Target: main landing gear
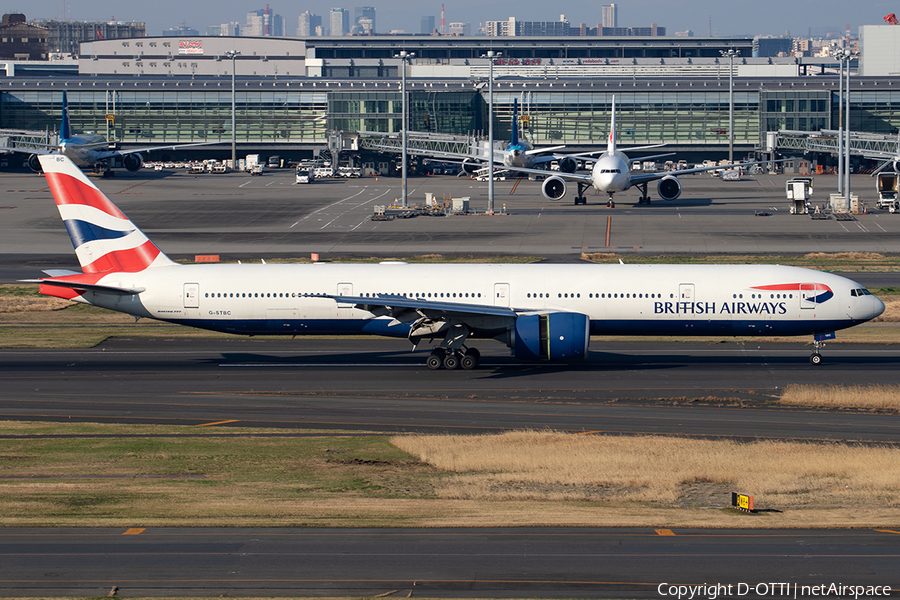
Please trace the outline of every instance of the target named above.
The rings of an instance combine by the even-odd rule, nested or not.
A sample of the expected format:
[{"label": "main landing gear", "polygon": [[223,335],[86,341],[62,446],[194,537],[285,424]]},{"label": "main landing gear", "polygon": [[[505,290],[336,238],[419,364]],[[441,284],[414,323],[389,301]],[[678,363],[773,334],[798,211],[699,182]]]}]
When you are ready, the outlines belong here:
[{"label": "main landing gear", "polygon": [[647,191],[648,183],[645,183],[637,185],[641,192],[641,196],[638,202],[639,204],[643,204],[650,205],[651,201]]},{"label": "main landing gear", "polygon": [[459,368],[466,370],[471,370],[477,367],[480,361],[480,352],[474,348],[463,347],[458,350],[447,349],[442,347],[434,349],[427,359],[426,364],[430,370],[437,370],[441,368],[452,370]]},{"label": "main landing gear", "polygon": [[574,203],[576,206],[580,204],[586,205],[587,201],[586,197],[584,193],[587,186],[585,184],[578,182],[578,192],[575,196]]}]

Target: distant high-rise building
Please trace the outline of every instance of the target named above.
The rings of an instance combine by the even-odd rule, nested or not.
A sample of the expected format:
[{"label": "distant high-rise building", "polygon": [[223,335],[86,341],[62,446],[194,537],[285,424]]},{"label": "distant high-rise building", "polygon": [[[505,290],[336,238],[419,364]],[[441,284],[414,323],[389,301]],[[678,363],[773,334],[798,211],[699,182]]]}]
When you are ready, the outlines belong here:
[{"label": "distant high-rise building", "polygon": [[376,11],[375,7],[367,6],[362,7],[355,7],[354,12],[354,25],[358,25],[360,30],[368,28],[362,26],[361,19],[371,19],[371,33],[375,33]]},{"label": "distant high-rise building", "polygon": [[253,11],[247,13],[247,24],[243,31],[243,35],[252,37],[273,36],[281,37],[285,35],[284,26],[284,20],[281,15],[277,15],[267,6],[266,8]]},{"label": "distant high-rise building", "polygon": [[471,36],[471,22],[450,22],[447,27],[447,32],[449,35],[462,36]]},{"label": "distant high-rise building", "polygon": [[322,35],[320,33],[316,33],[317,29],[321,32],[322,26],[322,17],[306,11],[299,16],[299,24],[297,34],[298,36],[303,37]]},{"label": "distant high-rise building", "polygon": [[[79,54],[81,43],[102,39],[145,37],[146,33],[146,26],[144,22],[93,22],[59,21],[38,21],[34,24],[46,27],[50,29],[48,46],[49,52],[57,52]],[[17,35],[7,35],[5,37],[12,39]]]},{"label": "distant high-rise building", "polygon": [[566,36],[570,35],[570,23],[562,18],[560,21],[542,22],[518,21],[515,17],[511,17],[506,21],[487,21],[485,24],[485,35],[490,37],[507,36]]},{"label": "distant high-rise building", "polygon": [[199,32],[196,28],[188,27],[183,25],[178,27],[169,28],[162,31],[162,35],[171,37],[188,36],[199,36]]},{"label": "distant high-rise building", "polygon": [[330,15],[330,36],[339,36],[348,35],[350,27],[349,22],[349,10],[342,8],[332,8]]},{"label": "distant high-rise building", "polygon": [[435,16],[422,16],[421,19],[421,25],[420,32],[424,34],[430,34],[434,32],[435,28]]},{"label": "distant high-rise building", "polygon": [[608,5],[602,5],[602,27],[609,28],[613,28],[618,27],[617,20],[617,5],[615,3]]}]

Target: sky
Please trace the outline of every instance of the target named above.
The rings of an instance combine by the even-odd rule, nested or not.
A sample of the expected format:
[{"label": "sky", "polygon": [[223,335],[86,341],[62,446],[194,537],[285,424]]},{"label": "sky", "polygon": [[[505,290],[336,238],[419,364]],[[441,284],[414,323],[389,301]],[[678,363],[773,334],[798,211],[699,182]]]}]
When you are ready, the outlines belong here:
[{"label": "sky", "polygon": [[[877,0],[866,0],[860,4],[839,0],[626,0],[617,3],[619,27],[647,26],[655,22],[670,34],[691,29],[697,37],[710,35],[744,37],[764,35],[820,36],[845,29],[848,24],[855,35],[860,25],[884,24],[883,17],[892,12],[900,13],[900,3]],[[206,27],[233,21],[245,24],[247,12],[265,7],[265,0],[141,0],[31,0],[18,5],[5,1],[3,12],[23,12],[29,20],[67,16],[76,21],[144,21],[147,25],[147,34],[157,36],[165,29],[183,24],[205,33]],[[471,22],[473,31],[485,20],[507,20],[511,15],[523,21],[555,21],[564,13],[569,23],[595,25],[600,21],[600,6],[609,0],[570,0],[557,4],[539,0],[454,0],[445,2],[445,22]],[[422,16],[434,16],[439,24],[441,5],[440,0],[354,0],[352,5],[345,0],[274,0],[269,2],[272,11],[285,17],[287,35],[295,35],[299,14],[307,10],[326,18],[332,7],[348,8],[352,16],[354,7],[363,5],[376,7],[376,30],[380,33],[395,29],[418,34]]]}]

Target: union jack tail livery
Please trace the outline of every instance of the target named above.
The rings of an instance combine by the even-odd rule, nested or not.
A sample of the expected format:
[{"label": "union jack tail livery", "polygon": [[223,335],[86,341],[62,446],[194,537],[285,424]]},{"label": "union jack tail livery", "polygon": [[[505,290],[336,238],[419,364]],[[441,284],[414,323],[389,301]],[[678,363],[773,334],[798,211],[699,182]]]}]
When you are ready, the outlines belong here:
[{"label": "union jack tail livery", "polygon": [[175,264],[158,249],[84,174],[64,155],[44,155],[39,158],[62,219],[75,249],[77,257],[85,274],[106,274],[115,272],[134,273],[151,267]]}]

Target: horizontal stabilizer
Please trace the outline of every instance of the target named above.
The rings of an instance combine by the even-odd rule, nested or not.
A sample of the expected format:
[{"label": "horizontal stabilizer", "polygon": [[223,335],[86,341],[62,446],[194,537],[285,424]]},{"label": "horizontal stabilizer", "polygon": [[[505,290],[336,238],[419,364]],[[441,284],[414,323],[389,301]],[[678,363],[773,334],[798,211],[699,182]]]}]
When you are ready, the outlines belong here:
[{"label": "horizontal stabilizer", "polygon": [[61,277],[73,275],[78,275],[83,273],[66,269],[49,269],[41,271],[49,277]]},{"label": "horizontal stabilizer", "polygon": [[41,279],[34,279],[30,280],[19,280],[23,283],[38,283],[44,286],[49,286],[79,290],[83,290],[104,293],[110,293],[120,295],[137,295],[147,290],[143,287],[123,286],[106,285],[102,284],[86,283],[71,280]]}]

